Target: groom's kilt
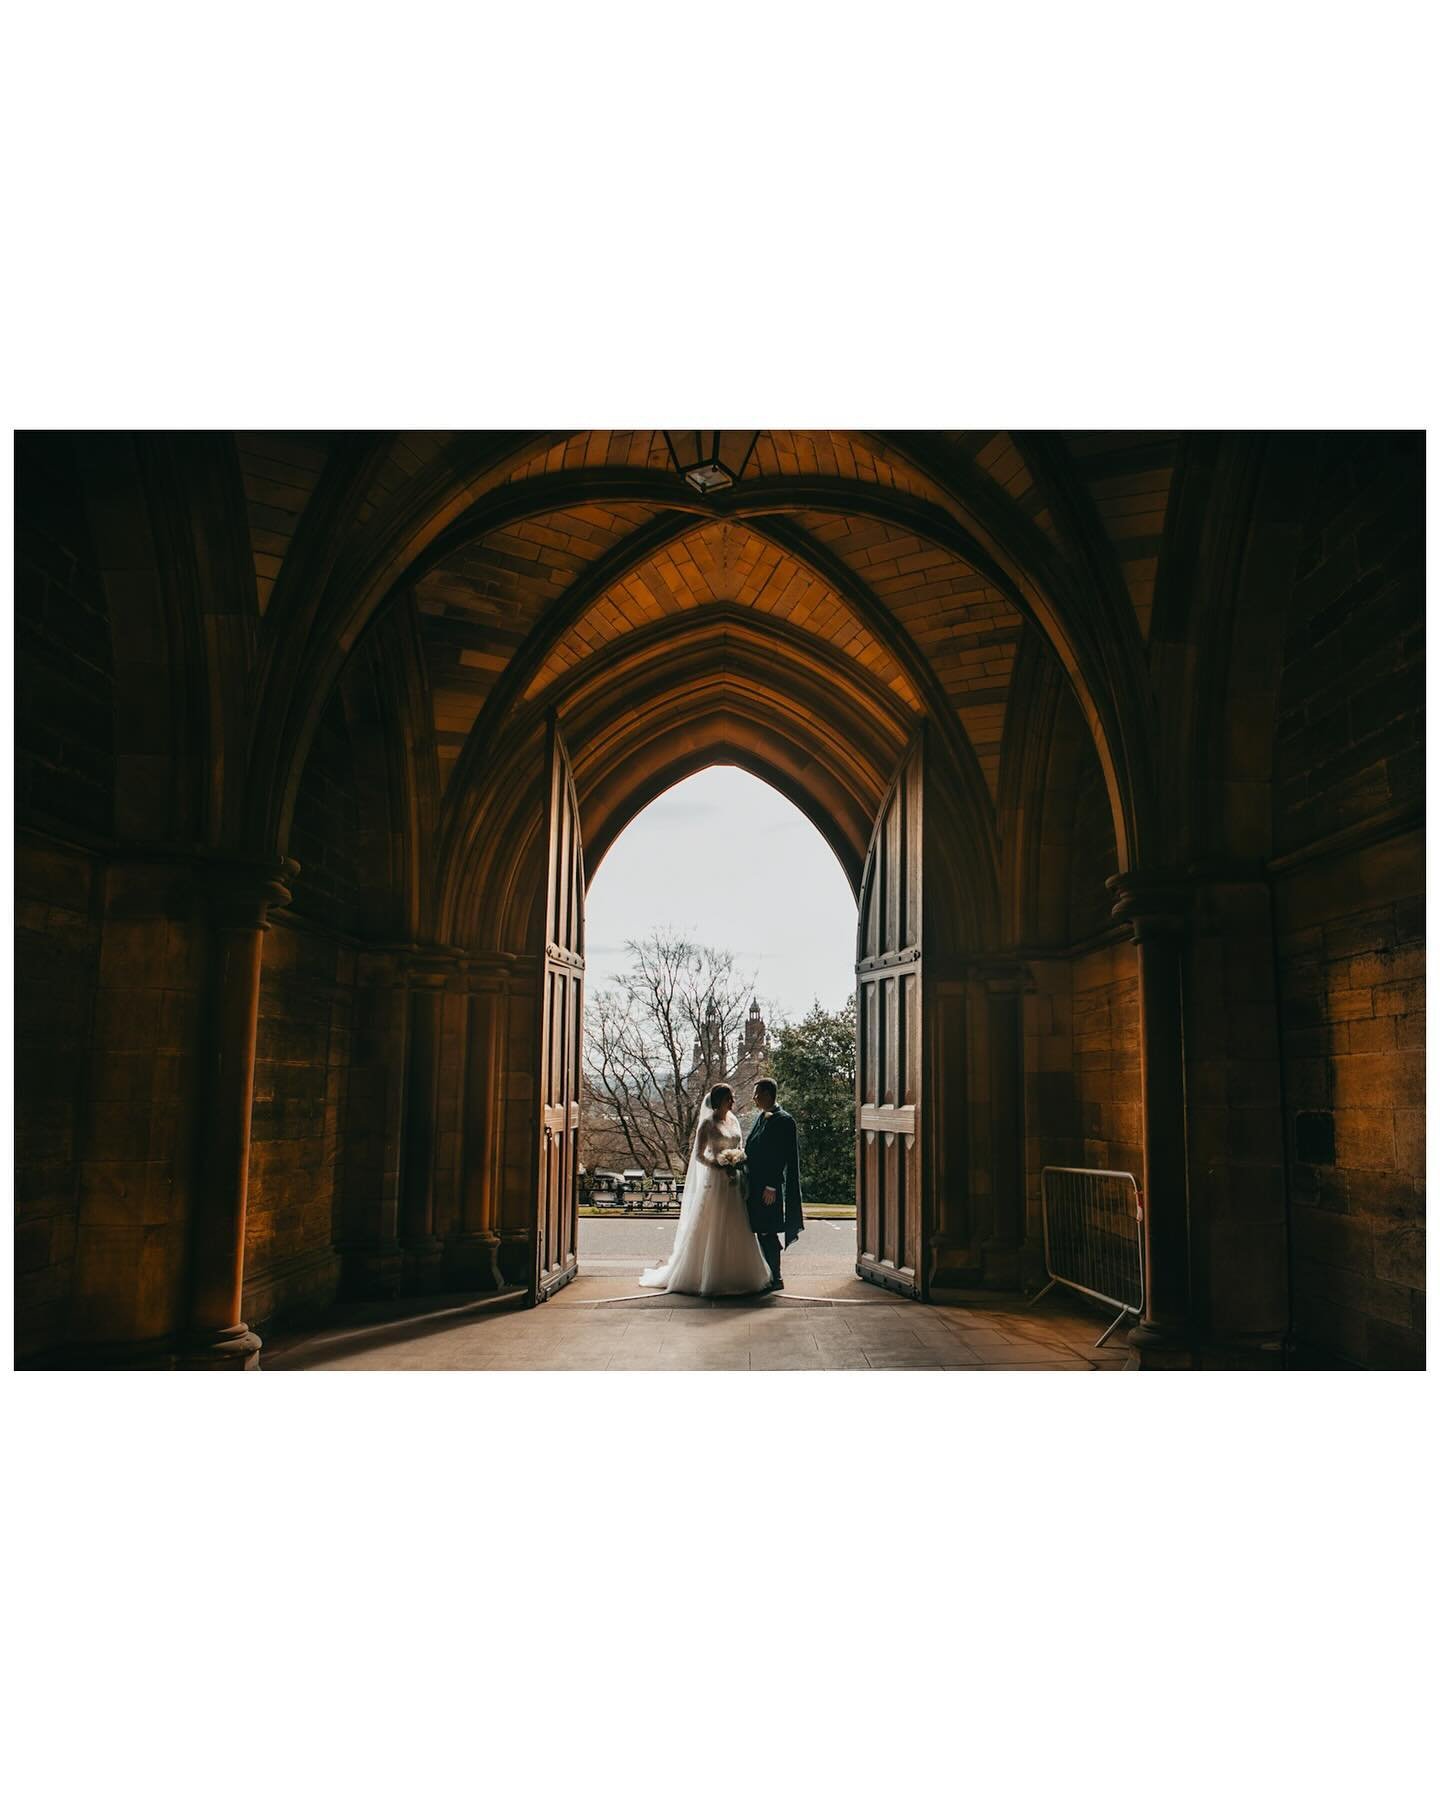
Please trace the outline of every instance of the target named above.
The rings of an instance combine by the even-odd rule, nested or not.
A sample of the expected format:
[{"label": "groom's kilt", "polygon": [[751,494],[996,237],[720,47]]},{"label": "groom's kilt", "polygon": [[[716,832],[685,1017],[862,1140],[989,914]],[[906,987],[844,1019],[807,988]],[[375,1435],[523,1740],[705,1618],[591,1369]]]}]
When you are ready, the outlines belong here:
[{"label": "groom's kilt", "polygon": [[[752,1161],[747,1165],[747,1202],[750,1226],[757,1234],[767,1232],[783,1233],[785,1217],[785,1171],[783,1162],[778,1168]],[[768,1186],[775,1190],[775,1200],[769,1205],[764,1203],[763,1194]]]}]

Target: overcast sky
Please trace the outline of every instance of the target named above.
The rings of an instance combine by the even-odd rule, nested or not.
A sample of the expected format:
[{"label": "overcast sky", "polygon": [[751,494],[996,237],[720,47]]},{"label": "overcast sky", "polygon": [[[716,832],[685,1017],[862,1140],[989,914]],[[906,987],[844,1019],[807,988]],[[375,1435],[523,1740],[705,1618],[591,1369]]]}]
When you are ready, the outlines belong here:
[{"label": "overcast sky", "polygon": [[[587,987],[592,990],[627,964],[624,943],[665,925],[736,954],[738,971],[753,978],[768,1014],[778,1009],[798,1019],[817,997],[829,1009],[841,1006],[853,989],[856,910],[847,881],[833,853],[808,820],[777,791],[738,768],[723,765],[689,777],[648,806],[618,839],[593,877],[586,904]],[[764,871],[764,884],[753,879],[756,869]]]}]

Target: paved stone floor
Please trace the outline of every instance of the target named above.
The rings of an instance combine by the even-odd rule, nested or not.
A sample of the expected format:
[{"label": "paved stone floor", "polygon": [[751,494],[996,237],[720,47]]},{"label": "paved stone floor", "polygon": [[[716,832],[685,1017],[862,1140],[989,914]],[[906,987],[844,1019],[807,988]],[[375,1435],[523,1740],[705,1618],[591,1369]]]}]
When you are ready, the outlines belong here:
[{"label": "paved stone floor", "polygon": [[963,1304],[921,1305],[897,1299],[854,1277],[854,1222],[814,1221],[784,1259],[785,1293],[724,1301],[637,1292],[638,1271],[666,1255],[674,1224],[640,1220],[586,1220],[581,1223],[581,1275],[546,1304],[535,1309],[438,1300],[424,1313],[380,1319],[338,1315],[330,1329],[273,1341],[261,1358],[269,1369],[624,1370],[975,1370],[1111,1370],[1123,1367],[1128,1356],[1123,1328],[1099,1351],[1093,1346],[1108,1317],[1055,1292],[1032,1311],[1014,1296],[965,1295]]}]

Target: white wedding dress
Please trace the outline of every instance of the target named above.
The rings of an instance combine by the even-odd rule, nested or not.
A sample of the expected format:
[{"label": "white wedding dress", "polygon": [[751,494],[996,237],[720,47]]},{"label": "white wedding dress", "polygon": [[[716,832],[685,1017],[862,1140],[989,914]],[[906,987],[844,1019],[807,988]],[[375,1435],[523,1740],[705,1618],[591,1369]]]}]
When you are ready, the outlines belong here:
[{"label": "white wedding dress", "polygon": [[742,1130],[733,1112],[718,1123],[708,1107],[702,1110],[688,1167],[675,1239],[669,1261],[640,1275],[640,1286],[702,1296],[743,1295],[768,1290],[772,1274],[750,1224],[746,1205],[743,1170],[732,1173],[715,1161],[721,1152],[743,1148]]}]

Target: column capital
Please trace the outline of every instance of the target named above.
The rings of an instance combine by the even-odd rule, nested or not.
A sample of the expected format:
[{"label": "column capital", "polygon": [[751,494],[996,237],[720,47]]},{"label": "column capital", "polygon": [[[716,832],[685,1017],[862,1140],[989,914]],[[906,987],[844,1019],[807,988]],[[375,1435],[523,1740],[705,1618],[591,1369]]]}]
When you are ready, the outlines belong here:
[{"label": "column capital", "polygon": [[462,980],[469,993],[500,993],[507,990],[515,974],[515,959],[511,954],[502,952],[466,953],[462,969]]},{"label": "column capital", "polygon": [[926,960],[926,972],[928,979],[968,987],[973,984],[991,993],[1026,992],[1033,988],[1033,972],[1027,959],[1004,952],[971,954],[943,959],[937,957]]},{"label": "column capital", "polygon": [[447,946],[402,941],[398,942],[366,942],[359,949],[367,974],[384,985],[410,989],[442,989],[453,979],[464,977],[469,958],[463,951]]},{"label": "column capital", "polygon": [[1025,962],[1015,958],[997,956],[977,960],[972,966],[971,974],[984,986],[988,993],[997,995],[1008,993],[1023,994],[1033,987],[1033,974]]},{"label": "column capital", "polygon": [[465,971],[465,959],[462,952],[438,946],[414,946],[403,958],[403,975],[408,986],[414,990],[444,990],[456,976],[463,978]]},{"label": "column capital", "polygon": [[292,897],[290,885],[299,873],[299,864],[290,858],[276,857],[267,859],[217,858],[208,862],[205,871],[213,919],[221,928],[267,930],[271,910],[286,905]]},{"label": "column capital", "polygon": [[1176,937],[1183,933],[1192,895],[1191,885],[1173,872],[1129,870],[1107,878],[1106,886],[1114,897],[1111,912],[1112,919],[1130,926],[1136,942],[1159,937]]}]

